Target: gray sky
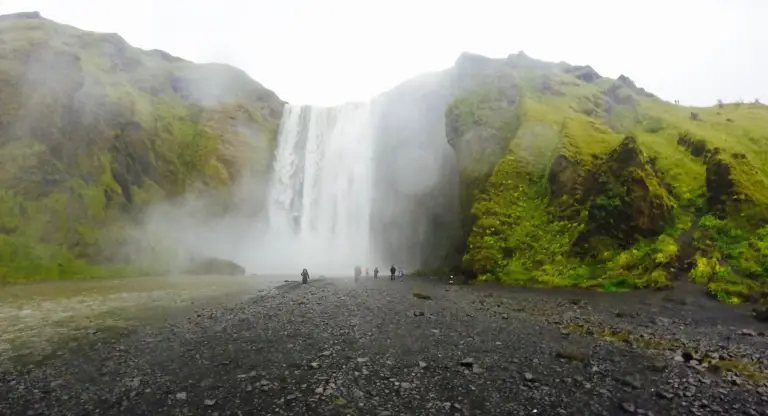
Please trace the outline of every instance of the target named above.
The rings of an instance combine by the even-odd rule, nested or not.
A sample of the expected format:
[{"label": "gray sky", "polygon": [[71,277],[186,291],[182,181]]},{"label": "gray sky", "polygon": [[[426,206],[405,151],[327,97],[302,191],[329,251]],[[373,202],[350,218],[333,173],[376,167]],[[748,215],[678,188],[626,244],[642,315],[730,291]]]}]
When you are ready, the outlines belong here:
[{"label": "gray sky", "polygon": [[463,50],[498,58],[521,50],[538,59],[591,65],[604,76],[616,77],[623,72],[639,85],[669,100],[679,99],[683,104],[712,105],[718,98],[768,101],[768,35],[768,0],[540,0],[536,1],[498,0],[217,0],[0,0],[0,13],[37,10],[50,19],[89,30],[120,33],[131,44],[148,49],[160,49],[197,62],[214,61],[230,63],[247,71],[251,76],[291,103],[330,105],[352,100],[364,100],[418,73],[449,67]]}]

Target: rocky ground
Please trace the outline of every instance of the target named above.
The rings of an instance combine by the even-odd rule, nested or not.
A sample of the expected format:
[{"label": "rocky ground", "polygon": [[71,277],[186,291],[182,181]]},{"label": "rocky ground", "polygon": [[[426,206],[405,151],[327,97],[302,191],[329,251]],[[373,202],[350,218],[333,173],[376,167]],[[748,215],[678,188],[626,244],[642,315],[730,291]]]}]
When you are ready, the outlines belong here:
[{"label": "rocky ground", "polygon": [[0,414],[92,415],[99,414],[193,414],[278,415],[291,414],[420,415],[633,414],[768,415],[768,325],[753,320],[747,310],[718,304],[689,287],[674,291],[609,294],[448,285],[435,279],[408,279],[404,282],[368,279],[355,285],[351,280],[315,279],[305,286],[289,282],[269,293],[229,307],[204,308],[169,319],[164,326],[139,329],[116,339],[73,348],[42,365],[4,369],[0,375]]}]

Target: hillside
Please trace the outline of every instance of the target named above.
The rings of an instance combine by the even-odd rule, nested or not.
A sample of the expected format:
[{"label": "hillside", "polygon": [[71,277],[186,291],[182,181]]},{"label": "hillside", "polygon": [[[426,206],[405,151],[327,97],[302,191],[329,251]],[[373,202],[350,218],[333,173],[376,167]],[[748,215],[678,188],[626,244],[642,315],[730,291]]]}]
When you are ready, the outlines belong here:
[{"label": "hillside", "polygon": [[467,54],[461,56],[452,70],[457,81],[458,94],[446,111],[446,136],[455,151],[460,172],[462,223],[466,244],[462,265],[464,271],[481,279],[528,285],[590,287],[614,291],[640,287],[664,287],[683,275],[706,285],[721,300],[734,303],[764,297],[768,270],[768,107],[759,103],[728,103],[706,108],[689,108],[666,102],[639,87],[625,75],[613,80],[601,76],[590,67],[538,61],[521,53],[498,60]]},{"label": "hillside", "polygon": [[124,243],[126,230],[132,226],[148,203],[206,190],[223,192],[220,199],[226,204],[226,188],[247,173],[257,176],[268,172],[284,103],[274,94],[236,68],[217,64],[194,64],[161,51],[136,49],[116,34],[93,33],[50,21],[33,12],[0,16],[0,282],[46,278],[112,275],[123,273],[114,249]]}]

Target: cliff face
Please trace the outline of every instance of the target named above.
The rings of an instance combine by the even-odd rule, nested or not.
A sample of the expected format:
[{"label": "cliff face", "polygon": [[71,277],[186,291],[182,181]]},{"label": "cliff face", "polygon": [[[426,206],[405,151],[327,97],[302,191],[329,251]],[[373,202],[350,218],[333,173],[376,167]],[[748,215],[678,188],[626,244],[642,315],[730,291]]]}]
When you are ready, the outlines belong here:
[{"label": "cliff face", "polygon": [[455,151],[459,170],[462,229],[467,240],[462,263],[465,272],[481,279],[528,285],[596,287],[606,290],[667,286],[675,276],[689,275],[692,280],[708,285],[711,292],[723,301],[736,302],[760,297],[768,283],[768,227],[768,188],[764,187],[768,168],[768,107],[760,104],[727,104],[709,108],[688,109],[662,101],[623,75],[616,80],[603,77],[590,67],[539,62],[521,53],[499,61],[464,54],[456,63],[456,98],[448,105],[445,116],[447,140]]},{"label": "cliff face", "polygon": [[373,103],[373,111],[377,120],[374,177],[379,194],[375,195],[371,222],[378,250],[399,263],[412,267],[433,267],[457,263],[460,257],[457,194],[457,173],[454,153],[445,140],[444,109],[453,98],[451,79],[446,73],[439,72],[423,75],[408,81],[378,96]]},{"label": "cliff face", "polygon": [[[246,174],[257,176],[268,172],[284,103],[274,94],[236,68],[216,64],[196,65],[158,50],[148,51],[129,46],[119,35],[88,32],[47,20],[34,12],[0,17],[0,204],[0,281],[77,276],[93,276],[108,273],[103,265],[114,264],[111,248],[122,243],[125,229],[149,203],[201,190],[220,190],[225,203],[227,187]],[[120,273],[110,267],[109,273]]]}]

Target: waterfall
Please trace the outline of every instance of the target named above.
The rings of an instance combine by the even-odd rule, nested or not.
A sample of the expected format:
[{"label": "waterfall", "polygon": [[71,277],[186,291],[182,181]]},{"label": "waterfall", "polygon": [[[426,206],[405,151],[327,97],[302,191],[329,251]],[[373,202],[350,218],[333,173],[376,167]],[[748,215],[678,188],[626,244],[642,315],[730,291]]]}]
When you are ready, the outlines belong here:
[{"label": "waterfall", "polygon": [[355,265],[373,268],[377,260],[372,252],[370,215],[373,201],[373,123],[369,104],[350,103],[335,107],[296,106],[286,105],[278,136],[272,181],[270,185],[267,211],[268,223],[260,265],[263,272],[296,273],[305,267],[316,274],[351,274]]}]

